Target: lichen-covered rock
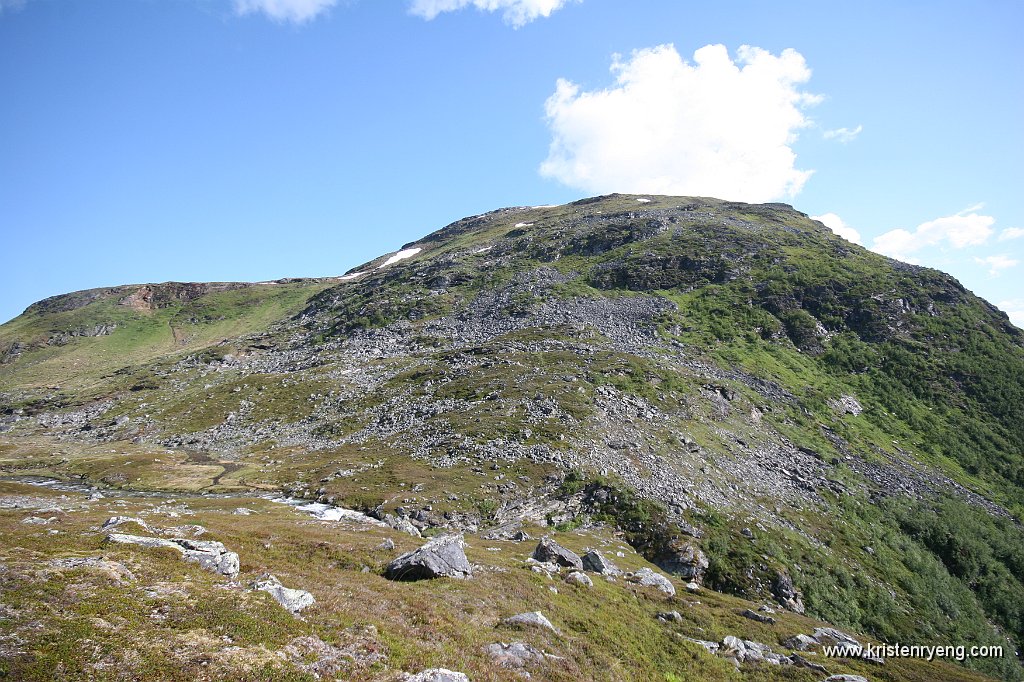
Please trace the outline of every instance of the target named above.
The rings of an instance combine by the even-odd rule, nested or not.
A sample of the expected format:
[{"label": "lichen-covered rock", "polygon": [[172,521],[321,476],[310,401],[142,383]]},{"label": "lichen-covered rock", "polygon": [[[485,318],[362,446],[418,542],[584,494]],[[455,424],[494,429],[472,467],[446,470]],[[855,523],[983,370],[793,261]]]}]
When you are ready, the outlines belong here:
[{"label": "lichen-covered rock", "polygon": [[495,665],[507,668],[520,668],[545,662],[546,657],[544,653],[530,645],[522,642],[512,642],[508,644],[498,642],[485,646],[484,651]]},{"label": "lichen-covered rock", "polygon": [[152,530],[142,518],[123,516],[115,516],[108,519],[102,526],[102,530],[106,530],[112,528],[128,523],[133,523],[148,531]]},{"label": "lichen-covered rock", "polygon": [[223,575],[232,579],[237,578],[239,571],[239,559],[237,553],[227,550],[223,543],[212,541],[202,541],[180,538],[166,539],[117,533],[110,533],[105,540],[118,544],[130,544],[150,548],[169,548],[180,552],[185,559],[199,563],[203,568]]},{"label": "lichen-covered rock", "polygon": [[740,612],[740,615],[746,618],[759,622],[767,624],[776,624],[776,619],[766,614],[759,613],[751,610],[752,609],[746,609]]},{"label": "lichen-covered rock", "polygon": [[470,682],[469,678],[463,673],[457,672],[442,668],[432,668],[405,677],[405,682]]},{"label": "lichen-covered rock", "polygon": [[583,564],[581,558],[575,553],[563,547],[549,537],[544,537],[539,542],[531,557],[540,562],[547,562],[554,563],[561,566],[572,568],[579,570],[583,570]]},{"label": "lichen-covered rock", "polygon": [[539,611],[516,614],[502,621],[504,625],[514,627],[535,627],[549,630],[556,633],[557,631],[553,624]]},{"label": "lichen-covered rock", "polygon": [[565,581],[570,584],[585,587],[593,587],[593,582],[589,576],[582,572],[578,571],[573,571],[566,576]]},{"label": "lichen-covered rock", "polygon": [[182,547],[185,559],[199,563],[202,567],[233,579],[239,575],[240,563],[237,553],[227,550],[223,543],[212,541],[202,541],[180,538],[176,538],[171,540]]},{"label": "lichen-covered rock", "polygon": [[805,634],[797,634],[783,641],[781,644],[787,648],[799,651],[805,651],[819,644],[817,640]]},{"label": "lichen-covered rock", "polygon": [[296,614],[315,603],[315,599],[312,594],[304,590],[289,588],[284,587],[274,575],[265,573],[251,585],[254,590],[267,592],[282,606],[291,613]]},{"label": "lichen-covered rock", "polygon": [[628,576],[629,581],[645,586],[654,587],[669,596],[675,596],[675,588],[668,578],[650,569],[645,567]]},{"label": "lichen-covered rock", "polygon": [[398,557],[389,564],[385,572],[385,577],[392,580],[416,580],[446,577],[462,579],[472,577],[472,567],[464,552],[465,543],[461,535],[450,535],[435,537],[421,547]]}]

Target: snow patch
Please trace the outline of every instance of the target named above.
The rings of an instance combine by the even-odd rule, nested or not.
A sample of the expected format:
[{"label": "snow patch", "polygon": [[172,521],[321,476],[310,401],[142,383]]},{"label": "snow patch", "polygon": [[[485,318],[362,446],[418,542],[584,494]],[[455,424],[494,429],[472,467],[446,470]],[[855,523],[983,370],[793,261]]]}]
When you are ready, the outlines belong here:
[{"label": "snow patch", "polygon": [[648,198],[637,198],[637,202],[642,203],[650,203],[652,199]]},{"label": "snow patch", "polygon": [[514,225],[515,228],[527,227],[532,226],[535,224],[533,223],[519,222]]},{"label": "snow patch", "polygon": [[395,263],[413,256],[423,250],[419,247],[413,247],[415,248],[405,249],[398,252],[389,257],[385,262],[376,268],[378,270],[389,266]]},{"label": "snow patch", "polygon": [[481,248],[473,251],[474,254],[479,254],[484,253],[492,249],[493,245],[484,247]]},{"label": "snow patch", "polygon": [[344,280],[349,280],[357,278],[365,274],[366,273],[360,271],[341,276],[337,279]]}]

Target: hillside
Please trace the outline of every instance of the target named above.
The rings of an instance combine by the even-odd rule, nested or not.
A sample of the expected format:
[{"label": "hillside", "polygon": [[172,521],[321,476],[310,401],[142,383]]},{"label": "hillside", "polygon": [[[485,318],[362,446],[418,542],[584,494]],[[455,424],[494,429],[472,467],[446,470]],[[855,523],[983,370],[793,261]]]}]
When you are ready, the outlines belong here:
[{"label": "hillside", "polygon": [[[770,663],[702,645],[732,635],[788,653],[788,638],[830,624],[868,642],[1004,646],[1004,657],[935,662],[891,657],[883,663],[825,656],[815,645],[803,660],[874,680],[1024,678],[1019,652],[1024,634],[1024,332],[949,275],[885,258],[845,241],[787,204],[750,205],[703,198],[609,195],[558,206],[509,208],[463,219],[337,278],[256,283],[150,284],[92,290],[46,299],[0,328],[0,526],[0,673],[28,679],[314,679],[394,679],[429,666],[463,670],[474,680],[508,679],[509,671],[485,647],[514,639],[549,653],[525,666],[534,679],[824,679],[825,672],[798,663]],[[187,522],[240,555],[243,586],[267,570],[318,600],[297,620],[258,592],[217,589],[224,580],[165,551],[111,546],[99,528],[112,515],[138,517],[169,538]],[[629,572],[648,567],[673,576],[678,593],[671,598],[620,576],[588,587],[561,583],[525,560],[545,533],[576,552],[599,547]],[[381,576],[388,561],[430,536],[463,532],[474,578],[398,583]],[[365,512],[380,523],[319,520],[265,498],[282,494]],[[502,630],[501,618],[540,609],[559,632]]]}]

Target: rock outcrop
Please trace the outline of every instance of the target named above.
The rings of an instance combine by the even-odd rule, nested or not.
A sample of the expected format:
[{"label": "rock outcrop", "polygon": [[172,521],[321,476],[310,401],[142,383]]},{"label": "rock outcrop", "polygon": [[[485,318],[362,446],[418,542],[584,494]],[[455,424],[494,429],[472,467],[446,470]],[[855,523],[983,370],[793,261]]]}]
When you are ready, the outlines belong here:
[{"label": "rock outcrop", "polygon": [[220,574],[232,579],[237,578],[239,571],[239,559],[237,553],[227,550],[222,543],[213,541],[200,541],[183,538],[166,539],[115,533],[110,533],[105,540],[117,544],[127,544],[140,546],[148,548],[166,548],[173,549],[181,553],[184,559],[199,563],[203,568]]},{"label": "rock outcrop", "polygon": [[308,591],[284,587],[274,575],[264,572],[251,586],[254,590],[267,592],[284,608],[295,615],[315,603],[315,598]]}]

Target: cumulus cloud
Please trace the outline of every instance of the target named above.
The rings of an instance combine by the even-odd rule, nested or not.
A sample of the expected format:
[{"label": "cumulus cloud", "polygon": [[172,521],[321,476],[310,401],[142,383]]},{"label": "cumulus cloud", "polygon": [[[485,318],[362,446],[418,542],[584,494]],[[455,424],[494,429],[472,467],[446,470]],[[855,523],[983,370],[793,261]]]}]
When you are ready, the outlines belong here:
[{"label": "cumulus cloud", "polygon": [[502,11],[504,22],[518,28],[540,17],[548,17],[555,11],[572,1],[582,0],[413,0],[410,11],[414,14],[429,20],[444,12],[457,11],[471,6],[482,11]]},{"label": "cumulus cloud", "polygon": [[977,264],[988,267],[990,276],[997,276],[1001,270],[1007,269],[1018,265],[1019,261],[1006,255],[998,254],[981,258],[975,257],[974,260]]},{"label": "cumulus cloud", "polygon": [[853,129],[846,128],[844,127],[836,129],[824,131],[823,136],[826,139],[834,139],[844,144],[854,140],[863,130],[863,125],[859,125]]},{"label": "cumulus cloud", "polygon": [[1024,299],[1015,299],[999,302],[997,305],[1000,309],[1007,313],[1012,323],[1018,327],[1024,329]]},{"label": "cumulus cloud", "polygon": [[874,239],[872,249],[881,254],[909,262],[914,262],[912,254],[924,248],[934,246],[950,246],[957,249],[984,244],[993,233],[994,218],[976,213],[980,206],[974,206],[954,215],[940,218],[920,224],[913,232],[901,228],[887,232]]},{"label": "cumulus cloud", "polygon": [[605,90],[585,91],[569,80],[559,79],[544,108],[552,137],[548,158],[539,166],[542,175],[593,193],[616,192],[698,195],[757,202],[798,194],[812,172],[795,168],[796,156],[791,147],[799,130],[809,124],[803,109],[821,99],[798,88],[812,75],[802,55],[789,48],[777,56],[757,47],[740,46],[733,61],[724,45],[708,45],[694,52],[693,63],[683,60],[672,44],[635,51],[627,60],[616,54],[611,67],[616,83]]},{"label": "cumulus cloud", "polygon": [[337,0],[234,0],[234,6],[237,14],[244,15],[255,13],[261,13],[274,20],[301,24],[311,20],[337,4]]},{"label": "cumulus cloud", "polygon": [[858,244],[862,244],[860,232],[846,224],[841,217],[834,213],[830,212],[819,216],[812,216],[812,219],[822,223],[836,234],[851,242]]},{"label": "cumulus cloud", "polygon": [[998,237],[998,241],[1005,241],[1024,237],[1024,228],[1011,227],[1003,230]]}]

